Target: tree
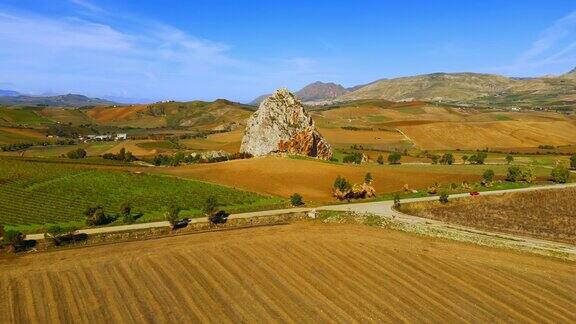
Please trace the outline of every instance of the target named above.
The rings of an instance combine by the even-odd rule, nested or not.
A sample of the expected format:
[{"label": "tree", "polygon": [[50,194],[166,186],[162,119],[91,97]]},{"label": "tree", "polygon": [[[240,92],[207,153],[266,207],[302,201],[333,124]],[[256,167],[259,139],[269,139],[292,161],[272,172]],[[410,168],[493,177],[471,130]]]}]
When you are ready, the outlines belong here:
[{"label": "tree", "polygon": [[440,203],[444,204],[448,203],[449,199],[449,195],[447,191],[445,190],[443,190],[440,194],[439,199]]},{"label": "tree", "polygon": [[431,154],[428,156],[431,160],[433,165],[434,164],[438,164],[439,159],[440,161],[440,156],[436,154]]},{"label": "tree", "polygon": [[85,150],[83,148],[80,148],[67,152],[66,155],[69,159],[80,159],[85,158],[87,154]]},{"label": "tree", "polygon": [[343,162],[346,163],[350,163],[361,164],[363,159],[363,154],[360,152],[354,152],[348,155],[347,155],[343,158]]},{"label": "tree", "polygon": [[377,158],[377,163],[381,165],[384,164],[384,158],[382,154],[380,154]]},{"label": "tree", "polygon": [[170,222],[171,225],[174,225],[179,219],[180,207],[174,204],[170,204],[167,208],[165,212],[165,219]]},{"label": "tree", "polygon": [[468,161],[472,164],[484,164],[484,162],[487,157],[487,153],[483,152],[478,152],[475,154],[471,155],[468,159]]},{"label": "tree", "polygon": [[454,158],[453,154],[449,153],[446,153],[441,157],[440,162],[442,164],[452,165],[454,162]]},{"label": "tree", "polygon": [[88,207],[84,213],[86,217],[86,224],[90,226],[104,225],[105,224],[109,222],[110,220],[106,215],[102,206],[95,206],[91,207]]},{"label": "tree", "polygon": [[338,175],[335,180],[333,186],[334,189],[337,189],[342,192],[347,190],[351,188],[351,186],[349,182],[343,177]]},{"label": "tree", "polygon": [[387,159],[390,165],[391,164],[399,164],[402,156],[399,152],[393,152],[389,154]]},{"label": "tree", "polygon": [[506,160],[507,164],[511,164],[514,160],[514,157],[512,155],[508,154],[506,157]]},{"label": "tree", "polygon": [[467,160],[468,160],[468,156],[467,155],[463,155],[461,158],[464,164],[466,164]]},{"label": "tree", "polygon": [[203,205],[202,210],[203,211],[205,215],[209,216],[215,213],[217,209],[218,203],[217,198],[214,196],[208,196]]},{"label": "tree", "polygon": [[485,170],[482,176],[484,183],[490,183],[493,181],[495,174],[493,170],[492,169],[488,169],[486,170]]},{"label": "tree", "polygon": [[522,169],[522,180],[528,183],[533,183],[536,179],[535,171],[534,167],[530,166],[528,166],[523,168]]},{"label": "tree", "polygon": [[0,224],[0,238],[2,238],[4,236],[5,232],[5,230],[4,225]]},{"label": "tree", "polygon": [[291,205],[294,206],[299,206],[304,205],[303,198],[299,193],[295,193],[290,196]]},{"label": "tree", "polygon": [[130,204],[126,203],[124,203],[120,206],[119,213],[122,218],[124,223],[129,224],[135,223],[134,222],[135,220],[131,212],[132,209],[131,208]]},{"label": "tree", "polygon": [[364,178],[364,182],[367,184],[371,184],[373,180],[373,178],[370,172],[366,173],[366,174]]},{"label": "tree", "polygon": [[571,169],[576,169],[576,154],[575,154],[570,157],[570,165]]},{"label": "tree", "polygon": [[568,168],[562,165],[558,165],[551,171],[552,180],[557,183],[564,183],[568,182],[570,176],[570,172]]}]

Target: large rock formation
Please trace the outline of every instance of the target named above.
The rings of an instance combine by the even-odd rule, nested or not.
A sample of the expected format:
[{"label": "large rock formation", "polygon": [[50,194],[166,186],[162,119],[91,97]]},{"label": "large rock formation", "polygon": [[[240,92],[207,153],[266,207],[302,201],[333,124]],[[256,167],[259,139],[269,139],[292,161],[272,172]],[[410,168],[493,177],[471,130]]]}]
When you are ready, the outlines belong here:
[{"label": "large rock formation", "polygon": [[283,152],[327,159],[332,158],[332,150],[330,146],[315,128],[314,122],[304,109],[300,101],[286,89],[279,89],[272,95],[266,98],[260,105],[258,110],[249,118],[241,145],[240,152],[249,153],[255,156],[260,156],[275,152]]}]

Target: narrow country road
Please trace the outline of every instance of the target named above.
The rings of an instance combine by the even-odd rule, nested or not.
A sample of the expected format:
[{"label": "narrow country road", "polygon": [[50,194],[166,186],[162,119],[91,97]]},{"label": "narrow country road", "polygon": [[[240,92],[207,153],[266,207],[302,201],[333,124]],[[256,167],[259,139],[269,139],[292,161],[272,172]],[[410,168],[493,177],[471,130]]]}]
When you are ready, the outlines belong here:
[{"label": "narrow country road", "polygon": [[[393,201],[379,201],[375,202],[357,203],[329,205],[312,208],[292,208],[233,214],[229,215],[229,219],[238,219],[267,216],[298,212],[314,212],[318,210],[351,211],[350,212],[374,214],[400,223],[406,226],[432,229],[436,232],[446,234],[451,237],[460,235],[466,241],[472,241],[478,244],[480,238],[491,244],[486,245],[512,246],[522,250],[551,253],[560,252],[568,254],[570,259],[576,259],[576,246],[515,235],[486,231],[405,214],[393,209]],[[80,233],[91,234],[108,233],[151,228],[170,227],[169,222],[165,221],[156,222],[85,229],[77,231]],[[525,192],[576,187],[576,183],[539,186],[516,189],[500,190],[481,192],[481,195],[496,195],[515,192]],[[419,198],[403,199],[401,203],[437,200],[437,196]],[[44,234],[31,234],[26,236],[26,239],[40,240],[44,238]],[[192,219],[190,223],[198,223],[209,222],[206,217]],[[458,198],[469,197],[468,193],[450,195],[450,198]]]}]

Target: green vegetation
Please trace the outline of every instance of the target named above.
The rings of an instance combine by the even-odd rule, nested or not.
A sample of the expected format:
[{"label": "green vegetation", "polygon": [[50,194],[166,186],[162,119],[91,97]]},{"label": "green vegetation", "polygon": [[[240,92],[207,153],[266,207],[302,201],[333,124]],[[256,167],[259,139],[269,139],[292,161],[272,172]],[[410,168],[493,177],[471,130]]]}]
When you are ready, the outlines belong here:
[{"label": "green vegetation", "polygon": [[388,162],[391,164],[399,164],[402,156],[399,152],[393,152],[389,154],[388,158]]},{"label": "green vegetation", "polygon": [[96,169],[90,166],[66,163],[45,163],[12,158],[8,159],[0,158],[0,222],[10,228],[17,228],[28,231],[50,224],[70,223],[81,226],[85,218],[82,213],[90,206],[102,206],[106,210],[119,210],[122,203],[128,203],[135,207],[133,212],[145,214],[137,222],[152,221],[162,219],[162,209],[171,202],[177,203],[188,215],[199,216],[202,204],[209,195],[217,196],[222,206],[236,212],[260,209],[265,206],[279,206],[284,204],[280,198],[265,196],[218,185],[166,176],[134,173],[127,171]]},{"label": "green vegetation", "polygon": [[291,195],[290,200],[292,206],[299,206],[304,205],[303,198],[299,193],[293,193],[295,194]]},{"label": "green vegetation", "polygon": [[382,154],[380,154],[377,159],[377,163],[381,165],[384,164],[384,158]]},{"label": "green vegetation", "polygon": [[505,159],[506,159],[507,164],[511,164],[514,160],[514,157],[512,155],[508,154]]},{"label": "green vegetation", "polygon": [[570,166],[572,169],[576,169],[576,154],[575,154],[570,157]]},{"label": "green vegetation", "polygon": [[558,165],[552,170],[551,175],[553,181],[557,183],[567,183],[570,177],[570,173],[569,169],[562,165]]},{"label": "green vegetation", "polygon": [[173,203],[167,207],[165,212],[164,215],[165,220],[169,221],[171,225],[174,225],[179,219],[179,217],[181,209],[180,207]]},{"label": "green vegetation", "polygon": [[484,164],[484,162],[487,157],[487,153],[483,152],[477,152],[477,153],[472,155],[469,157],[468,158],[468,162],[470,162],[472,164]]},{"label": "green vegetation", "polygon": [[361,152],[353,152],[343,157],[343,160],[341,160],[345,163],[351,163],[360,164],[362,163],[363,155]]},{"label": "green vegetation", "polygon": [[440,162],[440,164],[448,165],[452,165],[455,161],[453,154],[449,153],[445,153],[441,158],[439,162]]},{"label": "green vegetation", "polygon": [[530,166],[522,166],[524,167],[516,166],[510,166],[508,169],[507,178],[505,178],[509,181],[513,182],[524,181],[528,183],[533,183],[536,177],[534,168]]},{"label": "green vegetation", "polygon": [[33,108],[0,108],[0,124],[4,124],[8,126],[22,125],[33,126],[38,126],[51,123],[50,120],[41,116],[35,112],[39,109]]},{"label": "green vegetation", "polygon": [[367,184],[368,184],[372,183],[373,179],[373,177],[371,173],[370,172],[366,173],[366,174],[364,178],[364,182]]},{"label": "green vegetation", "polygon": [[449,202],[449,195],[447,190],[444,190],[440,193],[439,198],[440,203],[445,204]]},{"label": "green vegetation", "polygon": [[87,156],[87,152],[82,148],[79,148],[75,149],[66,153],[66,156],[70,159],[81,159],[86,157]]},{"label": "green vegetation", "polygon": [[342,191],[342,192],[347,190],[351,188],[351,184],[345,178],[341,176],[337,176],[333,185],[333,188]]},{"label": "green vegetation", "polygon": [[482,176],[484,185],[485,184],[488,184],[492,182],[493,182],[495,174],[493,170],[492,169],[488,169],[486,170],[485,170]]},{"label": "green vegetation", "polygon": [[102,155],[102,158],[110,160],[114,160],[124,162],[131,162],[136,160],[136,158],[131,152],[126,150],[125,148],[121,148],[118,154],[110,153],[106,153]]}]

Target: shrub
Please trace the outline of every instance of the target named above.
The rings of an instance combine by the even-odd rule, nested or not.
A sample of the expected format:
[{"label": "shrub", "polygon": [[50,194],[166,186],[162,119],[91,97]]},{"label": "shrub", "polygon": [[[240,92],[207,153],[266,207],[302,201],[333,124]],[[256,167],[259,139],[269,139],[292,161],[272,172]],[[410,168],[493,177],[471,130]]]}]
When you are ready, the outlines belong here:
[{"label": "shrub", "polygon": [[174,204],[170,204],[167,208],[165,212],[165,219],[170,222],[171,226],[177,223],[179,219],[180,207]]},{"label": "shrub", "polygon": [[135,161],[136,159],[131,152],[126,150],[125,148],[121,148],[118,154],[108,153],[103,154],[101,158],[112,160],[116,160],[120,161],[127,162]]},{"label": "shrub", "polygon": [[522,180],[528,183],[532,183],[534,182],[536,178],[535,174],[535,170],[533,167],[530,166],[522,168]]},{"label": "shrub", "polygon": [[85,150],[83,148],[80,148],[67,152],[66,155],[69,159],[80,159],[85,158],[87,154]]},{"label": "shrub", "polygon": [[557,183],[564,183],[568,182],[570,175],[570,171],[566,167],[562,165],[558,165],[551,171],[552,180]]},{"label": "shrub", "polygon": [[509,155],[506,156],[506,161],[509,165],[510,164],[514,161],[514,157],[513,156],[509,154]]},{"label": "shrub", "polygon": [[521,170],[519,166],[510,166],[509,168],[508,166],[507,176],[507,180],[512,182],[516,182],[521,180],[522,174]]},{"label": "shrub", "polygon": [[295,193],[291,195],[290,200],[292,206],[299,206],[304,205],[303,199],[302,195],[298,194],[299,193]]},{"label": "shrub", "polygon": [[350,163],[361,164],[362,162],[363,154],[359,152],[354,152],[348,155],[347,155],[343,158],[343,162],[346,163]]},{"label": "shrub", "polygon": [[134,223],[135,219],[131,212],[132,209],[131,208],[130,204],[126,203],[124,203],[120,206],[119,213],[122,218],[124,223],[129,224],[130,224]]},{"label": "shrub", "polygon": [[397,193],[394,195],[393,202],[395,208],[399,208],[401,205],[400,199],[400,195]]},{"label": "shrub", "polygon": [[482,176],[484,182],[486,183],[490,183],[493,181],[495,174],[493,170],[492,169],[489,169],[485,170]]},{"label": "shrub", "polygon": [[427,156],[429,157],[427,158],[430,158],[432,162],[432,164],[438,164],[439,159],[440,161],[440,156],[435,154],[431,154]]},{"label": "shrub", "polygon": [[202,210],[203,211],[205,215],[209,216],[214,214],[216,211],[218,204],[217,198],[214,196],[208,196],[203,205]]},{"label": "shrub", "polygon": [[468,160],[468,156],[467,155],[463,155],[461,158],[464,164],[466,164],[467,160]]},{"label": "shrub", "polygon": [[111,219],[105,214],[104,209],[102,206],[93,206],[95,207],[91,207],[87,208],[84,214],[86,217],[86,224],[90,226],[94,226],[103,225],[109,223]]},{"label": "shrub", "polygon": [[370,172],[366,173],[366,174],[364,178],[364,182],[367,184],[368,184],[372,183],[373,179],[373,178]]},{"label": "shrub", "polygon": [[343,192],[351,188],[351,186],[349,182],[343,177],[339,176],[337,176],[334,182],[333,187],[335,189],[337,189]]},{"label": "shrub", "polygon": [[1,239],[4,235],[5,233],[5,229],[3,224],[2,226],[0,223],[0,237]]},{"label": "shrub", "polygon": [[576,154],[575,154],[570,157],[570,165],[571,169],[576,169]]},{"label": "shrub", "polygon": [[443,190],[440,194],[439,199],[440,203],[445,204],[449,202],[449,195],[447,191]]},{"label": "shrub", "polygon": [[383,163],[384,165],[384,158],[382,154],[380,154],[377,158],[377,163],[382,165]]},{"label": "shrub", "polygon": [[449,153],[445,153],[441,158],[439,162],[442,164],[452,165],[454,162],[454,158],[453,154]]},{"label": "shrub", "polygon": [[398,152],[393,152],[388,155],[388,159],[387,159],[390,164],[400,164],[400,162],[402,155]]}]

